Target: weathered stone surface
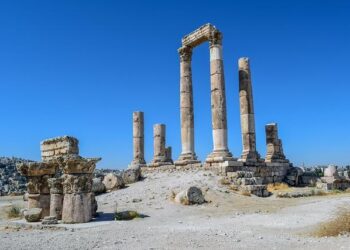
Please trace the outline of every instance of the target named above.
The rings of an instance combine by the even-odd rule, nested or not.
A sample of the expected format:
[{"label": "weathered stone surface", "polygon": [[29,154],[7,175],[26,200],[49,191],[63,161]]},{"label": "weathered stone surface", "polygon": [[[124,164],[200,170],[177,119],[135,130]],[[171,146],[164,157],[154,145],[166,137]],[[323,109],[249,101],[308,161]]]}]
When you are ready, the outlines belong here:
[{"label": "weathered stone surface", "polygon": [[96,217],[98,208],[98,204],[94,193],[92,193],[91,196],[91,211],[92,217]]},{"label": "weathered stone surface", "polygon": [[152,162],[148,165],[151,167],[157,167],[159,166],[173,164],[172,159],[168,159],[169,153],[166,148],[166,138],[165,125],[163,124],[155,124],[153,128],[154,149],[154,156]]},{"label": "weathered stone surface", "polygon": [[64,197],[63,206],[62,219],[63,223],[82,223],[89,222],[92,218],[92,193],[66,193]]},{"label": "weathered stone surface", "polygon": [[63,184],[63,190],[64,194],[81,193],[88,193],[92,191],[92,175],[88,174],[64,174],[62,177],[63,181],[62,186]]},{"label": "weathered stone surface", "polygon": [[47,216],[43,218],[42,223],[43,225],[47,225],[58,224],[58,221],[56,217],[54,216]]},{"label": "weathered stone surface", "polygon": [[146,164],[144,156],[144,113],[139,111],[133,113],[133,159],[129,167],[130,168],[134,168],[132,167],[138,166],[142,167],[143,166],[147,166],[144,164]]},{"label": "weathered stone surface", "polygon": [[270,123],[272,124],[267,124],[265,127],[266,135],[266,139],[267,151],[266,155],[265,162],[288,162],[283,152],[282,142],[278,137],[278,130],[277,123]]},{"label": "weathered stone surface", "polygon": [[72,155],[66,155],[66,156],[58,158],[59,162],[63,169],[63,173],[68,174],[84,174],[88,173],[91,174],[94,172],[96,165],[97,162],[101,160],[101,158],[84,158],[80,156]]},{"label": "weathered stone surface", "polygon": [[95,194],[100,194],[105,192],[106,191],[106,187],[104,183],[102,182],[101,178],[93,178],[92,183],[92,192]]},{"label": "weathered stone surface", "polygon": [[140,180],[141,176],[141,169],[139,168],[136,168],[132,169],[128,169],[122,172],[122,178],[124,182],[125,183],[127,184],[136,182]]},{"label": "weathered stone surface", "polygon": [[122,177],[118,175],[111,173],[110,173],[106,175],[103,180],[103,183],[107,191],[110,191],[122,188],[123,186],[124,188],[124,181]]},{"label": "weathered stone surface", "polygon": [[242,138],[243,150],[240,160],[243,161],[251,161],[255,162],[259,160],[260,156],[256,150],[256,144],[255,125],[254,110],[253,99],[251,77],[249,59],[245,57],[239,59],[238,63],[239,67],[239,85],[240,107],[241,129],[242,134]]},{"label": "weathered stone surface", "polygon": [[24,217],[27,222],[39,222],[42,217],[42,209],[40,208],[30,208],[25,211],[24,212]]},{"label": "weathered stone surface", "polygon": [[17,169],[18,171],[21,175],[30,177],[48,175],[54,175],[58,166],[58,164],[53,162],[49,163],[39,162],[23,162],[25,163],[21,163],[17,164]]},{"label": "weathered stone surface", "polygon": [[205,201],[204,197],[202,193],[201,189],[198,188],[193,186],[178,193],[175,197],[175,202],[185,205],[200,204],[204,203]]},{"label": "weathered stone surface", "polygon": [[59,194],[53,193],[50,196],[50,216],[53,216],[59,220],[62,218],[63,202],[63,198],[64,198],[63,194]]},{"label": "weathered stone surface", "polygon": [[44,162],[49,161],[58,157],[64,156],[67,155],[78,155],[79,153],[79,148],[78,146],[79,142],[76,138],[69,136],[61,136],[63,137],[58,137],[50,139],[45,140],[41,142],[41,153],[42,159]]},{"label": "weathered stone surface", "polygon": [[28,197],[28,207],[29,209],[34,208],[41,208],[42,210],[42,217],[50,215],[50,195],[48,194],[29,194]]},{"label": "weathered stone surface", "polygon": [[61,178],[50,178],[46,181],[48,182],[49,189],[50,187],[50,194],[63,194],[63,184],[62,186],[63,179]]}]

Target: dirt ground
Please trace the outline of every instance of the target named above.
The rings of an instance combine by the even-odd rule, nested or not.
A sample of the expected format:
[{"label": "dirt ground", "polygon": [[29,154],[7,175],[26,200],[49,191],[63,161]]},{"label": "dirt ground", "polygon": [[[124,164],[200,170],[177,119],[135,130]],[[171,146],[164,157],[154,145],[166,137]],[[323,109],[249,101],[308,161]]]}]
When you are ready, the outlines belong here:
[{"label": "dirt ground", "polygon": [[[310,236],[311,232],[323,222],[331,219],[338,210],[350,206],[350,194],[343,194],[297,198],[277,198],[273,196],[266,198],[260,198],[253,196],[245,196],[234,193],[225,186],[221,185],[218,177],[207,171],[197,170],[183,172],[161,173],[149,173],[143,181],[131,185],[124,189],[97,196],[100,216],[97,220],[86,224],[67,225],[56,230],[45,228],[41,229],[16,227],[14,222],[4,218],[4,208],[12,202],[19,206],[24,205],[20,198],[0,197],[0,237],[1,241],[0,249],[134,249],[285,249],[350,249],[350,237],[344,236],[317,238]],[[202,205],[186,206],[176,204],[171,200],[172,192],[176,192],[193,185],[200,187],[203,191],[208,202]],[[113,221],[113,215],[114,211],[134,210],[148,217],[129,221]]]}]

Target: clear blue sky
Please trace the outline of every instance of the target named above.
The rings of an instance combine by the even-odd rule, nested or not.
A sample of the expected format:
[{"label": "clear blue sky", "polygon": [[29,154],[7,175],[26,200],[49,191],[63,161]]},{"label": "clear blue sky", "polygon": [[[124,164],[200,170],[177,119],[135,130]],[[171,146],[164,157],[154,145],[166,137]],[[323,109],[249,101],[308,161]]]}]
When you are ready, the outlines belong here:
[{"label": "clear blue sky", "polygon": [[[132,112],[138,110],[145,111],[145,140],[146,160],[151,161],[153,152],[152,129],[153,123],[165,123],[167,127],[167,144],[173,147],[173,159],[177,158],[180,152],[179,89],[179,62],[177,50],[180,46],[181,37],[203,24],[210,22],[224,33],[223,48],[226,84],[229,144],[230,151],[236,156],[241,155],[241,142],[239,112],[237,59],[245,55],[251,59],[258,150],[263,157],[266,153],[264,124],[277,121],[287,157],[296,164],[350,164],[350,63],[350,2],[345,0],[327,1],[135,1],[0,1],[0,116],[0,155],[22,157],[40,161],[39,142],[44,139],[68,134],[79,138],[81,155],[90,157],[99,156],[104,158],[98,167],[123,168],[132,160]],[[193,61],[193,71],[196,151],[202,161],[212,149],[208,44],[204,44],[194,50]]]}]

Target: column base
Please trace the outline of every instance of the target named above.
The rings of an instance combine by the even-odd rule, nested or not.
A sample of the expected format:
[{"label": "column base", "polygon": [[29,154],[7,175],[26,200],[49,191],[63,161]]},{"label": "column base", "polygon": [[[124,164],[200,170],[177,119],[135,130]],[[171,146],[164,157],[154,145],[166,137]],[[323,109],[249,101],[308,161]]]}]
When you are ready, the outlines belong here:
[{"label": "column base", "polygon": [[227,161],[237,161],[237,159],[235,158],[233,158],[232,153],[231,153],[227,150],[216,150],[218,151],[214,151],[208,155],[205,162],[208,163],[221,163]]},{"label": "column base", "polygon": [[175,162],[175,166],[184,166],[188,165],[197,164],[201,163],[201,161],[197,160],[197,157],[195,153],[185,153],[187,154],[182,154],[180,155],[178,160],[176,161]]},{"label": "column base", "polygon": [[165,166],[169,166],[175,164],[171,161],[172,162],[168,161],[160,161],[156,162],[152,161],[151,163],[146,166],[149,167],[158,167]]},{"label": "column base", "polygon": [[253,162],[251,163],[258,162],[262,162],[264,161],[260,158],[260,154],[256,151],[246,151],[248,152],[243,152],[241,156],[242,157],[238,159],[238,161],[247,162]]}]

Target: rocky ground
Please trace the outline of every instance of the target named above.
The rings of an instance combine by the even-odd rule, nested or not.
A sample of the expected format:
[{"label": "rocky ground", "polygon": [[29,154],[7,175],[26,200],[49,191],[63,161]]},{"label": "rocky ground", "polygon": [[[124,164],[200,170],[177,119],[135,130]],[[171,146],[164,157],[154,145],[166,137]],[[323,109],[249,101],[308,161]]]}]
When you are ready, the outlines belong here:
[{"label": "rocky ground", "polygon": [[[158,173],[149,173],[143,181],[131,184],[127,188],[97,196],[100,216],[95,222],[77,225],[70,225],[56,229],[44,229],[15,227],[15,222],[4,219],[4,214],[0,214],[0,236],[2,249],[126,249],[192,249],[196,248],[207,249],[349,249],[350,238],[346,236],[319,238],[311,237],[310,233],[322,222],[328,220],[340,209],[350,205],[350,194],[306,197],[290,199],[273,196],[266,198],[261,198],[236,194],[220,184],[218,177],[206,171],[188,171],[184,172]],[[186,206],[177,204],[172,201],[172,192],[177,192],[192,185],[200,187],[203,191],[208,202],[202,205]],[[113,221],[113,214],[116,209],[120,211],[129,210],[135,210],[149,217],[125,221]],[[0,211],[5,211],[5,207],[13,203],[20,205],[24,203],[18,198],[0,197]]]}]

